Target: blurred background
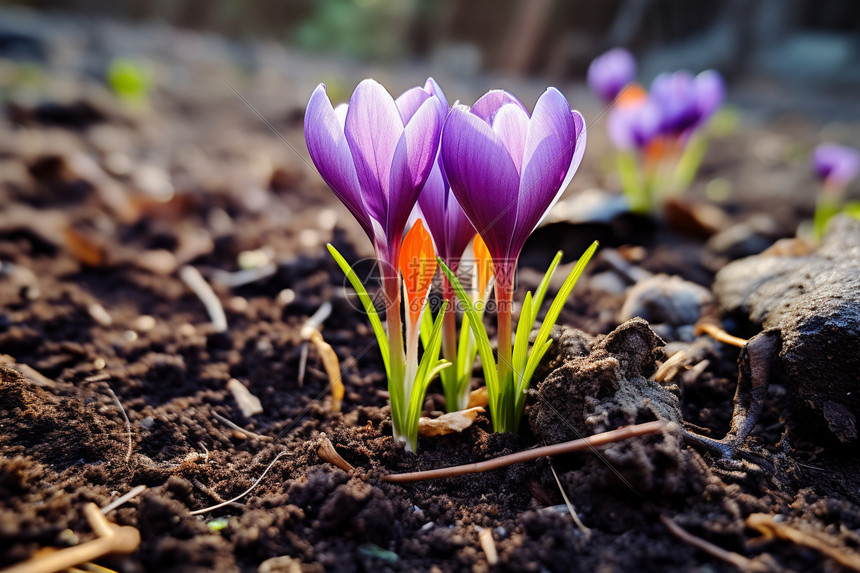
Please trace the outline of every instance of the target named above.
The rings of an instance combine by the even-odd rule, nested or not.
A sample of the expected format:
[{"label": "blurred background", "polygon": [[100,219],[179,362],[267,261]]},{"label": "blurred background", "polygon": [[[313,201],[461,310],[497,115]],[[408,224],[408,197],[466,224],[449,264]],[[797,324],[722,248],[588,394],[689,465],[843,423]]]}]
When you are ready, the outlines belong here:
[{"label": "blurred background", "polygon": [[[69,196],[39,196],[32,183],[69,179],[97,189],[108,211],[123,214],[129,196],[164,201],[201,192],[225,198],[223,212],[246,211],[270,218],[274,242],[285,224],[298,226],[286,249],[306,248],[316,254],[335,219],[311,224],[322,205],[335,210],[337,224],[354,233],[359,248],[365,248],[360,232],[309,165],[301,129],[307,97],[323,81],[333,102],[346,101],[358,80],[373,76],[395,95],[433,75],[442,85],[450,101],[472,102],[489,89],[504,87],[530,106],[548,85],[558,86],[589,123],[588,152],[571,189],[619,189],[605,127],[605,105],[585,87],[585,73],[592,58],[617,45],[631,50],[638,62],[638,80],[646,85],[661,71],[717,69],[727,81],[727,105],[690,196],[721,204],[731,214],[773,199],[767,209],[786,235],[811,214],[817,187],[808,159],[815,146],[825,140],[860,147],[860,3],[855,0],[480,0],[465,2],[450,0],[35,0],[26,2],[0,2],[0,97],[5,113],[0,123],[0,204],[19,199],[31,205],[53,205]],[[228,218],[210,215],[209,226],[227,225]]]}]

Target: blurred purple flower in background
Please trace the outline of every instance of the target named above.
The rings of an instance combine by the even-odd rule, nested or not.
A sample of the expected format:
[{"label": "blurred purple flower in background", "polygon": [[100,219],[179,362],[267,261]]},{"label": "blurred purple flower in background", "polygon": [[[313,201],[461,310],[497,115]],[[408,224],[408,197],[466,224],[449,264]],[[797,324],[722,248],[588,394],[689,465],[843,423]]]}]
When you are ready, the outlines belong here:
[{"label": "blurred purple flower in background", "polygon": [[589,66],[587,77],[589,87],[606,102],[611,102],[617,97],[624,87],[633,82],[636,72],[636,64],[632,55],[626,50],[622,48],[615,48],[594,59]]},{"label": "blurred purple flower in background", "polygon": [[672,73],[664,73],[657,76],[651,84],[650,97],[660,110],[661,118],[661,132],[666,135],[682,136],[705,123],[721,105],[724,97],[725,89],[722,78],[718,72],[711,70],[703,72],[696,76],[685,70]]},{"label": "blurred purple flower in background", "polygon": [[829,143],[823,143],[816,148],[813,155],[813,166],[818,177],[830,184],[844,186],[854,179],[860,171],[860,153],[855,148]]},{"label": "blurred purple flower in background", "polygon": [[661,120],[660,110],[648,97],[647,92],[637,84],[632,84],[609,111],[607,117],[607,126],[609,137],[615,146],[623,150],[642,150],[660,134]]}]

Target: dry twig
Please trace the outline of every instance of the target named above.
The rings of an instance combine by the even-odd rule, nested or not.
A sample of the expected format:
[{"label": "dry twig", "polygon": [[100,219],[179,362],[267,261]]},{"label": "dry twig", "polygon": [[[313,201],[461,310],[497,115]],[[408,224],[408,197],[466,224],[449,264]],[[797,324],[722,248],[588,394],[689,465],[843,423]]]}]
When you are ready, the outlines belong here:
[{"label": "dry twig", "polygon": [[320,443],[318,450],[318,454],[321,459],[349,473],[350,473],[356,469],[350,464],[338,453],[331,442],[325,434],[321,434]]},{"label": "dry twig", "polygon": [[97,536],[94,540],[76,546],[37,556],[3,570],[3,573],[54,573],[68,569],[80,564],[95,560],[112,553],[130,553],[136,550],[140,543],[140,533],[136,528],[128,526],[118,526],[108,521],[96,505],[92,503],[88,503],[83,510],[88,523]]},{"label": "dry twig", "polygon": [[576,452],[635,437],[656,433],[664,429],[665,423],[660,420],[647,423],[625,427],[576,440],[541,447],[491,459],[482,462],[432,470],[389,475],[382,477],[383,481],[393,483],[402,483],[452,477],[496,469],[517,463],[533,460],[542,457]]},{"label": "dry twig", "polygon": [[125,494],[114,500],[100,510],[105,515],[111,511],[119,507],[135,497],[147,489],[147,486],[143,485],[138,485]]},{"label": "dry twig", "polygon": [[[212,416],[219,421],[234,430],[248,437],[254,438],[262,441],[269,442],[273,441],[272,437],[259,434],[253,432],[245,429],[223,416],[214,411],[211,411]],[[208,451],[207,456],[208,458]]]},{"label": "dry twig", "polygon": [[712,556],[722,560],[736,567],[742,571],[765,572],[771,570],[761,562],[753,560],[734,552],[729,551],[703,539],[689,533],[667,516],[661,514],[660,519],[671,533],[684,542]]},{"label": "dry twig", "polygon": [[589,536],[591,532],[590,528],[586,527],[582,522],[577,514],[575,509],[568,497],[553,466],[551,459],[548,458],[549,466],[569,512],[575,524],[581,532],[587,536]]}]

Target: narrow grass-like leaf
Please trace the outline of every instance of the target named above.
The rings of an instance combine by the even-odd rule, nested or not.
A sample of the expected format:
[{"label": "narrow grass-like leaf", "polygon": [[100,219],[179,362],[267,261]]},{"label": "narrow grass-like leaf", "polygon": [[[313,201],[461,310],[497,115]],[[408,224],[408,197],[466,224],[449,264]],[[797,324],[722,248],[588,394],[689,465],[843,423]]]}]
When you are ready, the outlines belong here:
[{"label": "narrow grass-like leaf", "polygon": [[427,388],[434,377],[444,369],[450,367],[451,363],[445,360],[439,360],[438,357],[441,346],[442,325],[447,302],[446,300],[432,325],[432,331],[429,336],[427,344],[417,370],[409,401],[406,420],[409,429],[408,434],[410,440],[417,440],[417,426]]},{"label": "narrow grass-like leaf", "polygon": [[529,344],[528,342],[530,333],[534,323],[533,318],[536,314],[532,297],[531,292],[527,292],[524,302],[523,302],[515,335],[512,359],[512,368],[514,375],[514,387],[519,388],[525,368]]},{"label": "narrow grass-like leaf", "polygon": [[597,248],[599,244],[596,240],[580,258],[565,280],[545,317],[533,346],[533,350],[528,359],[523,380],[524,387],[518,388],[518,395],[527,387],[536,368],[548,347],[550,331],[555,324],[562,309],[578,280]]},{"label": "narrow grass-like leaf", "polygon": [[548,287],[554,273],[562,258],[562,252],[558,251],[555,256],[550,265],[542,280],[537,287],[533,301],[532,307],[533,311],[531,317],[531,328],[532,328],[542,305]]},{"label": "narrow grass-like leaf", "polygon": [[361,302],[376,336],[384,364],[387,378],[390,378],[389,355],[389,347],[387,335],[376,310],[365,288],[361,283],[354,271],[340,253],[331,244],[327,244],[328,249],[336,262],[348,279],[350,283],[358,295]]},{"label": "narrow grass-like leaf", "polygon": [[457,296],[464,308],[464,312],[469,320],[469,325],[474,335],[478,353],[480,354],[485,378],[485,382],[488,392],[491,410],[491,414],[494,414],[499,393],[499,388],[495,358],[487,334],[480,317],[467,293],[457,278],[441,259],[438,259],[440,266],[453,287]]},{"label": "narrow grass-like leaf", "polygon": [[426,349],[429,345],[430,335],[433,329],[434,323],[430,308],[428,303],[422,314],[421,325],[419,334],[422,347]]}]

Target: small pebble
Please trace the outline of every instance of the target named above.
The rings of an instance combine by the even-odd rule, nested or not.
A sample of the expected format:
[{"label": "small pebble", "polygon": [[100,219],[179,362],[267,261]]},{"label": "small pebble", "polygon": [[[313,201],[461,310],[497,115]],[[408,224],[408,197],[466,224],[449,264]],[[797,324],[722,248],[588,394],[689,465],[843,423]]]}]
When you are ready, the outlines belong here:
[{"label": "small pebble", "polygon": [[235,296],[230,298],[228,302],[228,307],[232,312],[241,313],[246,312],[249,306],[248,300],[246,298],[239,296]]},{"label": "small pebble", "polygon": [[250,269],[263,267],[271,262],[272,256],[270,249],[262,248],[260,249],[251,250],[240,252],[236,260],[240,269]]},{"label": "small pebble", "polygon": [[319,212],[317,219],[319,227],[324,231],[329,231],[333,230],[337,222],[337,213],[334,209],[326,208]]},{"label": "small pebble", "polygon": [[106,366],[106,362],[104,358],[98,357],[100,358],[96,358],[93,362],[93,367],[97,370],[101,370],[105,368]]},{"label": "small pebble", "polygon": [[124,332],[124,336],[127,341],[132,342],[136,341],[138,338],[138,333],[133,330],[127,330]]},{"label": "small pebble", "polygon": [[156,322],[155,318],[150,315],[141,315],[135,319],[134,324],[134,328],[139,331],[144,332],[150,331],[156,326]]},{"label": "small pebble", "polygon": [[94,303],[88,306],[88,311],[91,317],[101,326],[108,327],[112,325],[112,318],[105,308],[100,303]]},{"label": "small pebble", "polygon": [[277,302],[281,305],[285,306],[292,303],[296,299],[296,294],[294,290],[287,288],[280,291],[277,298]]},{"label": "small pebble", "polygon": [[196,335],[197,331],[196,327],[189,323],[184,323],[178,327],[176,332],[179,336],[184,337],[192,337]]},{"label": "small pebble", "polygon": [[303,229],[299,234],[298,238],[299,242],[302,246],[311,248],[316,247],[319,243],[320,239],[319,234],[316,230],[310,229]]}]

